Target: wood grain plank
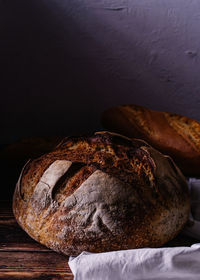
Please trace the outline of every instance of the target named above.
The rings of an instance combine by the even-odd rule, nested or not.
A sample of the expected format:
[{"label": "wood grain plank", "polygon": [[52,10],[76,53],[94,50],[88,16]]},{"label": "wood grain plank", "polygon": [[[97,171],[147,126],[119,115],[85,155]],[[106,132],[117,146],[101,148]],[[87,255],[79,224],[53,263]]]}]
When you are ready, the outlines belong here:
[{"label": "wood grain plank", "polygon": [[65,256],[56,253],[52,251],[48,252],[17,252],[13,253],[7,252],[0,252],[0,279],[73,279],[73,276],[68,265],[68,258]]},{"label": "wood grain plank", "polygon": [[68,266],[68,257],[65,256],[52,251],[48,252],[16,252],[12,254],[13,253],[7,252],[1,252],[0,255],[0,271],[2,272],[19,271],[42,272],[66,272],[70,273],[71,272]]},{"label": "wood grain plank", "polygon": [[0,252],[0,279],[68,279],[73,280],[73,275],[68,265],[68,258],[53,252]]},{"label": "wood grain plank", "polygon": [[5,280],[28,280],[62,280],[72,280],[74,279],[71,273],[70,274],[66,273],[56,273],[50,272],[52,273],[33,272],[0,272],[0,279]]}]

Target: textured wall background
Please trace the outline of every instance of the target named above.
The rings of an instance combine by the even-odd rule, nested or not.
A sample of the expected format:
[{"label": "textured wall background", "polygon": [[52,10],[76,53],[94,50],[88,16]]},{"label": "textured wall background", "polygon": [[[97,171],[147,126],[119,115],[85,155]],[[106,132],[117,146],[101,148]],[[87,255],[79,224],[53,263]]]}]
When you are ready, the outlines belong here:
[{"label": "textured wall background", "polygon": [[1,143],[8,143],[21,137],[35,135],[64,135],[92,131],[100,128],[100,114],[106,108],[113,105],[128,103],[134,103],[144,105],[154,109],[180,113],[200,120],[200,10],[200,0],[63,0],[9,0],[0,0],[0,81],[1,103]]}]

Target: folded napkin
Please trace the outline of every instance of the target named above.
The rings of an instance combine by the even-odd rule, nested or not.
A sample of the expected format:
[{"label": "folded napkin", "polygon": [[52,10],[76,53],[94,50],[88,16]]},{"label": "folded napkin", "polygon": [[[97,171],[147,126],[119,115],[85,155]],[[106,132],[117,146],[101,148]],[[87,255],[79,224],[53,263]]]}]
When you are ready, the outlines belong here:
[{"label": "folded napkin", "polygon": [[[180,279],[187,280],[200,280],[200,243],[191,245],[191,247],[156,248],[150,248],[126,250],[117,251],[102,253],[95,253],[83,252],[77,257],[70,257],[69,261],[69,265],[74,275],[74,280],[148,280],[167,280],[171,279],[176,280]],[[200,179],[189,178],[188,183],[191,199],[191,211],[190,216],[191,224],[184,229],[183,233],[200,240]]]},{"label": "folded napkin", "polygon": [[171,279],[175,280],[179,279],[186,280],[200,280],[200,243],[187,247],[162,248],[150,249],[137,249],[103,253],[95,254],[84,252],[75,258],[70,258],[69,265],[74,275],[74,280],[148,280],[167,280]]}]

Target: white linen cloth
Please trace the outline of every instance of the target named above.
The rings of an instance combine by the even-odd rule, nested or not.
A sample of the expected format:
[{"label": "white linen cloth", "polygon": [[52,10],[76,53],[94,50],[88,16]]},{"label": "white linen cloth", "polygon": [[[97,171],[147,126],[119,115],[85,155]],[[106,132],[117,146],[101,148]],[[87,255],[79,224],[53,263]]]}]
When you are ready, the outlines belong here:
[{"label": "white linen cloth", "polygon": [[[68,263],[74,275],[74,280],[167,280],[171,279],[176,280],[180,279],[187,280],[200,280],[200,243],[196,243],[189,247],[156,248],[150,248],[126,250],[117,251],[102,253],[96,253],[82,252],[79,256],[70,258]],[[191,197],[191,210],[190,219],[192,225],[185,228],[183,233],[200,240],[200,179],[188,178],[188,185]]]},{"label": "white linen cloth", "polygon": [[75,258],[70,258],[69,265],[74,275],[74,280],[148,280],[167,280],[171,279],[176,280],[180,279],[185,280],[200,280],[200,243],[190,246],[192,247],[183,247],[147,249],[138,249],[119,251],[95,254],[84,252]]}]

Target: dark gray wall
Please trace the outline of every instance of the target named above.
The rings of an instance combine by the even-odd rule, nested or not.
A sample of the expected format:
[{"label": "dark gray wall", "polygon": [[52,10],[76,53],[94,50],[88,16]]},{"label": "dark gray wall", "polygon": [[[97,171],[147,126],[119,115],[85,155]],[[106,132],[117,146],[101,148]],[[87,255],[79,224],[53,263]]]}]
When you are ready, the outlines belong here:
[{"label": "dark gray wall", "polygon": [[200,41],[199,27],[200,21],[200,2],[196,0],[147,0],[118,0],[114,1],[102,0],[8,0],[0,0],[0,82],[1,104],[1,145],[25,136],[40,135],[66,135],[76,133],[81,133],[100,129],[100,114],[106,108],[115,104],[134,103],[144,105],[155,109],[180,113],[200,120],[199,106],[200,102],[200,86],[199,81],[200,65],[199,61]]}]

